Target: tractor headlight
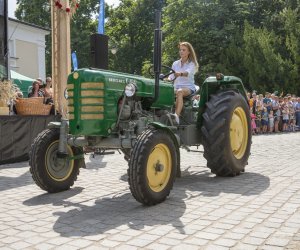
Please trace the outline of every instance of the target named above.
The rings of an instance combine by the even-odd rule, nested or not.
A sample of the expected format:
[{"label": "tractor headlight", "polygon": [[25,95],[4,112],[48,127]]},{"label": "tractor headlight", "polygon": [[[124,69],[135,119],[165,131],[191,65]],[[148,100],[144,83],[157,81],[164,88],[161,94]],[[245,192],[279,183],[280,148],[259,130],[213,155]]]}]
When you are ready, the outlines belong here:
[{"label": "tractor headlight", "polygon": [[68,92],[67,87],[64,91],[64,95],[65,99],[68,99]]},{"label": "tractor headlight", "polygon": [[125,88],[125,94],[127,97],[131,97],[135,94],[136,90],[136,86],[132,83],[130,83],[126,85]]}]

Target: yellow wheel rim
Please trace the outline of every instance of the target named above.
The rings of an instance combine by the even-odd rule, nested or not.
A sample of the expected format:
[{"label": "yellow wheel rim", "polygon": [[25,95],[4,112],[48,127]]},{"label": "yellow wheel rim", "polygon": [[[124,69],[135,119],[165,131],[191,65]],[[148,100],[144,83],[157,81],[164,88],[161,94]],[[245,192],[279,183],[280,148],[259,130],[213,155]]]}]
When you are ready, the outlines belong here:
[{"label": "yellow wheel rim", "polygon": [[147,177],[149,186],[153,192],[159,192],[163,190],[167,185],[169,181],[171,175],[172,165],[172,159],[169,148],[164,144],[157,144],[153,149],[149,156],[147,163]]},{"label": "yellow wheel rim", "polygon": [[74,157],[73,152],[70,146],[68,144],[67,146],[67,150],[68,156],[65,158],[58,158],[57,155],[59,141],[57,140],[53,142],[52,142],[47,149],[45,156],[45,164],[46,170],[49,176],[54,180],[60,182],[64,181],[69,178],[73,170],[74,166],[74,160],[70,160],[69,157]]},{"label": "yellow wheel rim", "polygon": [[230,138],[231,146],[233,154],[237,159],[241,159],[244,156],[248,142],[248,126],[247,119],[246,115],[244,111],[241,107],[238,107],[234,110],[230,124]]}]

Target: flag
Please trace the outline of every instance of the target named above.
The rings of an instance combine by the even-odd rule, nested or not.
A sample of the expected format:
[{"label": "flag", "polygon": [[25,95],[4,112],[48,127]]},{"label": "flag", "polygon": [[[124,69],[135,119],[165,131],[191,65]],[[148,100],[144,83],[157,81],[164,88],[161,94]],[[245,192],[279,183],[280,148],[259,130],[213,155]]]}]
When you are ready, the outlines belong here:
[{"label": "flag", "polygon": [[104,0],[100,0],[99,14],[98,21],[98,33],[100,34],[104,34],[105,29],[104,29],[105,13],[105,7]]},{"label": "flag", "polygon": [[76,51],[72,52],[72,53],[71,57],[72,56],[73,70],[74,71],[78,69],[78,65]]}]

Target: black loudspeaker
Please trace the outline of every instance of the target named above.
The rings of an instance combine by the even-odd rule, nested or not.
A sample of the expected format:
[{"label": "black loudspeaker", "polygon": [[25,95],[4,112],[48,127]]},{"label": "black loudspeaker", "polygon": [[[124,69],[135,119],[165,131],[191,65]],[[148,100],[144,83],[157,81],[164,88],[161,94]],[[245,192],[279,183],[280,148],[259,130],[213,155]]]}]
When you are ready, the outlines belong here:
[{"label": "black loudspeaker", "polygon": [[95,68],[104,69],[108,69],[108,36],[101,34],[93,34],[90,36],[91,54],[91,67]]},{"label": "black loudspeaker", "polygon": [[2,79],[6,79],[9,77],[8,72],[8,56],[7,37],[7,29],[8,13],[8,9],[7,0],[0,0],[0,63],[1,67],[0,72],[0,78]]}]

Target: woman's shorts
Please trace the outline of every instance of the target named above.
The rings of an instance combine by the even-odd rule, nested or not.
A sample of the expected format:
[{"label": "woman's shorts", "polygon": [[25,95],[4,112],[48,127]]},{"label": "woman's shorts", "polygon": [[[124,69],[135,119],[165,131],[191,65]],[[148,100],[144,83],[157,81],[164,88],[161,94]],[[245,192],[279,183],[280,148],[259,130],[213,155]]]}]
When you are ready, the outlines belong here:
[{"label": "woman's shorts", "polygon": [[[184,97],[184,98],[188,98],[186,99],[193,97],[196,91],[196,90],[189,89],[191,92],[189,95]],[[176,88],[176,90],[177,90],[177,89]]]}]

